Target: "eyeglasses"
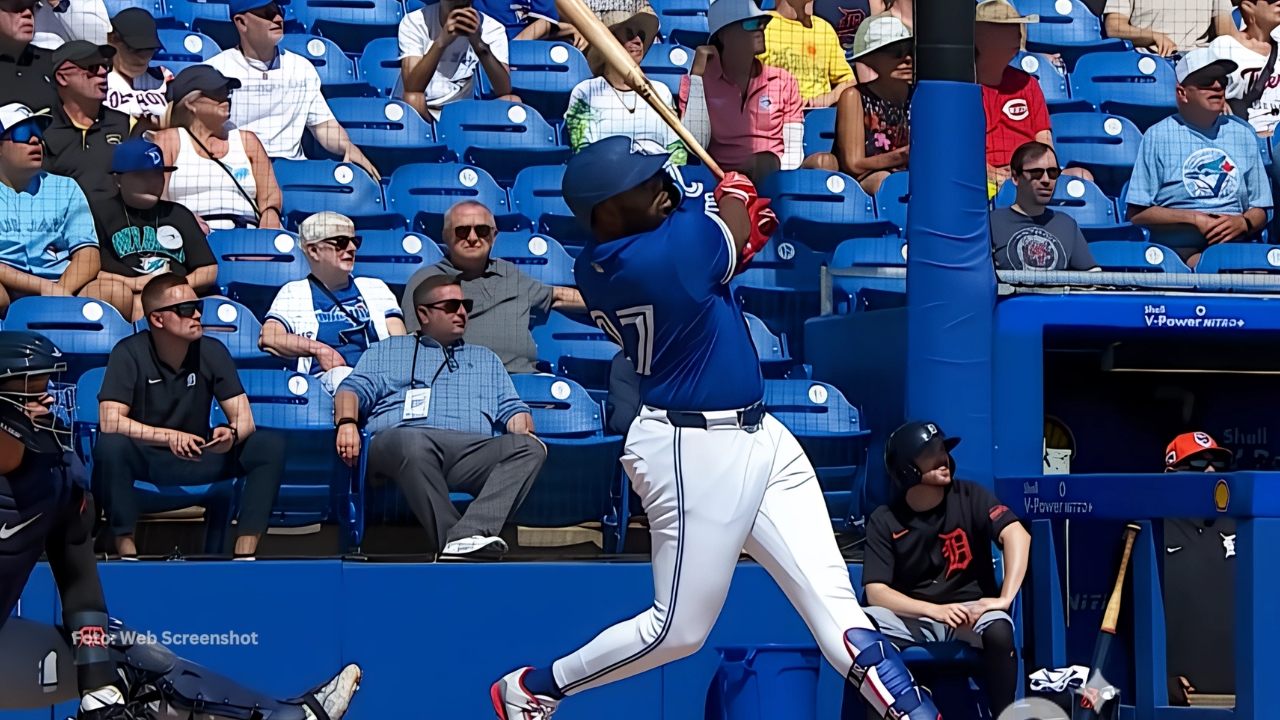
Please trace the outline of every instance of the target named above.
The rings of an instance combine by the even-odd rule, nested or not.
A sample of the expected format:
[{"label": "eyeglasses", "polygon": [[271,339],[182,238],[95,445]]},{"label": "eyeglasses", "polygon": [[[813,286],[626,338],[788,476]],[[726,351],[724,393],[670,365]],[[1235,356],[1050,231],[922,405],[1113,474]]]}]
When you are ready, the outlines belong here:
[{"label": "eyeglasses", "polygon": [[172,312],[180,317],[189,319],[194,317],[198,313],[203,314],[203,301],[199,300],[193,301],[186,301],[157,309],[153,312]]},{"label": "eyeglasses", "polygon": [[267,21],[273,21],[278,17],[283,17],[281,9],[278,5],[272,3],[259,8],[247,11],[246,13]]},{"label": "eyeglasses", "polygon": [[482,240],[488,239],[493,231],[493,227],[489,225],[464,225],[462,226],[454,226],[453,230],[455,239],[460,241],[468,239],[473,230],[478,238]]},{"label": "eyeglasses", "polygon": [[744,31],[753,32],[763,30],[769,20],[762,18],[752,18],[742,21],[740,25]]},{"label": "eyeglasses", "polygon": [[1038,180],[1047,175],[1050,180],[1054,180],[1058,179],[1062,172],[1061,168],[1054,167],[1048,168],[1023,168],[1020,172],[1033,180]]},{"label": "eyeglasses", "polygon": [[1211,76],[1209,77],[1190,78],[1182,83],[1185,86],[1201,90],[1218,90],[1222,89],[1224,80],[1219,76]]},{"label": "eyeglasses", "polygon": [[319,241],[320,243],[334,247],[338,252],[345,251],[350,245],[357,251],[362,243],[362,238],[358,236],[336,236]]},{"label": "eyeglasses", "polygon": [[25,122],[11,129],[2,135],[0,135],[0,140],[22,144],[29,144],[33,138],[38,140],[42,138],[42,131],[39,125],[33,122]]},{"label": "eyeglasses", "polygon": [[424,307],[439,310],[447,314],[454,314],[458,312],[460,308],[470,313],[474,305],[474,301],[469,298],[465,299],[451,299],[425,304]]},{"label": "eyeglasses", "polygon": [[34,10],[41,6],[39,0],[2,0],[0,3],[0,11],[17,14],[29,10]]},{"label": "eyeglasses", "polygon": [[1214,464],[1212,459],[1203,457],[1192,457],[1184,460],[1173,467],[1172,471],[1189,471],[1202,472],[1210,466]]},{"label": "eyeglasses", "polygon": [[913,55],[913,44],[909,41],[900,41],[881,48],[878,52],[884,53],[887,56],[900,60]]},{"label": "eyeglasses", "polygon": [[205,98],[218,103],[229,102],[231,94],[230,89],[224,87],[224,88],[217,90],[200,91],[200,94]]},{"label": "eyeglasses", "polygon": [[104,60],[85,66],[75,65],[73,66],[81,70],[88,76],[93,77],[102,74],[110,73],[113,68],[113,62]]}]

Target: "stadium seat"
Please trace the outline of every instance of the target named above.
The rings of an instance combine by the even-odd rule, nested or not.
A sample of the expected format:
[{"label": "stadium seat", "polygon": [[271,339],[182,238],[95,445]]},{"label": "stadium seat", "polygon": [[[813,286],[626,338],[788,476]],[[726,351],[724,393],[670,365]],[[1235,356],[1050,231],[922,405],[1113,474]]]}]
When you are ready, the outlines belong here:
[{"label": "stadium seat", "polygon": [[905,235],[909,208],[909,171],[898,171],[891,174],[883,180],[875,196],[877,216],[884,220],[891,222],[900,229],[901,233]]},{"label": "stadium seat", "polygon": [[513,263],[518,266],[521,272],[545,284],[554,286],[577,287],[573,272],[574,261],[559,242],[550,236],[521,231],[499,233],[491,250],[491,257],[503,259]]},{"label": "stadium seat", "polygon": [[9,308],[5,324],[6,330],[28,330],[42,334],[55,344],[66,358],[68,369],[62,380],[69,383],[74,382],[87,370],[105,365],[109,354],[116,344],[133,334],[133,326],[122,317],[116,309],[107,303],[89,298],[48,296],[26,296],[13,301]]},{"label": "stadium seat", "polygon": [[1105,271],[1142,273],[1143,272],[1190,273],[1190,269],[1173,250],[1158,244],[1147,242],[1117,241],[1102,241],[1089,243],[1089,250],[1100,267]]},{"label": "stadium seat", "polygon": [[589,389],[599,391],[607,391],[610,366],[619,348],[604,331],[594,325],[578,321],[558,311],[551,311],[544,323],[533,327],[532,332],[540,359],[549,362],[555,370],[555,374],[572,379]]},{"label": "stadium seat", "polygon": [[390,208],[408,221],[410,229],[423,232],[431,237],[441,238],[443,216],[452,205],[464,200],[473,200],[484,204],[494,214],[500,230],[516,229],[520,218],[511,208],[505,192],[484,169],[456,163],[419,163],[400,167],[392,177],[386,192]]},{"label": "stadium seat", "polygon": [[380,278],[388,285],[397,298],[401,296],[410,277],[419,270],[442,260],[444,256],[437,244],[424,235],[400,229],[384,229],[386,230],[358,231],[364,241],[358,253],[355,271],[357,275]]},{"label": "stadium seat", "polygon": [[1204,250],[1194,271],[1199,274],[1240,273],[1257,274],[1280,274],[1280,246],[1258,243],[1247,243],[1232,242],[1211,245]]},{"label": "stadium seat", "polygon": [[296,236],[286,231],[259,229],[232,229],[212,232],[209,236],[209,244],[218,264],[218,278],[223,294],[249,308],[258,317],[263,317],[280,288],[287,282],[306,277],[309,269],[298,248]]},{"label": "stadium seat", "polygon": [[653,43],[639,65],[647,77],[654,82],[660,82],[668,87],[671,91],[673,98],[678,95],[682,78],[688,74],[691,68],[695,52],[687,47],[663,43]]},{"label": "stadium seat", "polygon": [[849,530],[864,515],[863,500],[867,454],[870,432],[861,428],[859,411],[849,403],[838,389],[825,383],[809,380],[766,380],[764,403],[769,413],[788,428],[800,443],[817,473],[832,522],[837,531]]},{"label": "stadium seat", "polygon": [[1066,112],[1092,112],[1096,110],[1092,103],[1084,99],[1073,97],[1071,93],[1069,78],[1064,69],[1054,62],[1050,55],[1021,51],[1010,64],[1037,78],[1051,113]]},{"label": "stadium seat", "polygon": [[464,100],[445,105],[435,127],[438,139],[446,145],[456,161],[483,168],[489,172],[499,184],[509,188],[519,171],[530,166],[561,165],[569,158],[569,148],[558,143],[556,132],[537,111],[526,105],[498,100]]},{"label": "stadium seat", "polygon": [[[834,275],[832,279],[833,305],[838,314],[903,306],[906,298],[906,277],[871,277]],[[907,244],[900,238],[892,237],[845,240],[836,248],[831,265],[832,270],[847,268],[871,269],[880,268],[905,268],[907,259]]]},{"label": "stadium seat", "polygon": [[1080,0],[1016,0],[1015,4],[1022,15],[1039,14],[1039,22],[1027,25],[1026,49],[1035,52],[1060,55],[1066,63],[1069,71],[1073,71],[1076,60],[1084,54],[1094,52],[1122,51],[1131,49],[1131,45],[1124,40],[1102,38],[1100,19]]},{"label": "stadium seat", "polygon": [[298,21],[312,33],[333,40],[346,54],[359,54],[367,44],[375,39],[396,37],[399,24],[405,13],[404,7],[399,0],[292,0]]},{"label": "stadium seat", "polygon": [[509,68],[513,91],[526,104],[537,110],[543,118],[562,119],[566,111],[571,91],[580,82],[592,76],[583,54],[571,45],[561,42],[537,41],[512,41],[509,45]]},{"label": "stadium seat", "polygon": [[271,162],[284,199],[284,222],[287,228],[296,231],[298,225],[310,215],[327,210],[341,213],[351,218],[360,229],[404,227],[404,220],[388,209],[383,194],[382,186],[361,168],[355,165],[331,160],[314,160],[294,161],[278,159]]},{"label": "stadium seat", "polygon": [[331,40],[322,37],[297,34],[286,34],[281,41],[280,46],[310,61],[317,71],[321,80],[322,92],[326,98],[347,97],[376,97],[379,93],[358,78],[353,61]]},{"label": "stadium seat", "polygon": [[892,223],[876,218],[871,199],[856,181],[842,173],[812,169],[774,172],[763,184],[760,195],[773,198],[772,207],[780,220],[782,237],[820,251],[830,251],[843,240],[854,237],[868,237],[894,233],[898,230]]},{"label": "stadium seat", "polygon": [[808,110],[804,115],[804,152],[806,156],[820,152],[832,152],[834,143],[836,127],[836,107],[831,107]]},{"label": "stadium seat", "polygon": [[[262,325],[249,308],[224,297],[206,297],[203,302],[201,322],[205,336],[217,340],[227,347],[238,369],[258,368],[279,370],[286,366],[287,361],[265,352],[258,348]],[[144,317],[135,322],[135,328],[139,332],[149,329],[148,320]]]},{"label": "stadium seat", "polygon": [[745,312],[744,317],[765,378],[784,378],[795,363],[790,355],[785,335],[776,335],[760,318]]},{"label": "stadium seat", "polygon": [[708,24],[707,15],[709,7],[708,0],[656,0],[652,3],[660,21],[660,34],[669,42],[674,42],[689,48],[695,48],[708,42]]},{"label": "stadium seat", "polygon": [[574,217],[564,200],[561,191],[565,166],[536,166],[523,169],[517,175],[511,190],[512,207],[525,219],[535,232],[547,234],[554,237],[567,247],[581,247],[591,239],[590,231]]},{"label": "stadium seat", "polygon": [[544,527],[562,527],[591,522],[601,522],[605,551],[614,552],[621,548],[626,526],[626,500],[629,495],[629,487],[623,477],[617,460],[622,447],[622,437],[604,434],[602,407],[574,380],[546,375],[517,374],[512,376],[517,392],[530,409],[539,437],[547,446],[547,460],[530,492],[517,511],[513,521],[523,526]]},{"label": "stadium seat", "polygon": [[1175,96],[1176,81],[1172,64],[1156,56],[1135,52],[1101,52],[1087,54],[1080,58],[1071,75],[1072,97],[1086,99],[1102,112],[1123,116],[1134,122],[1139,129],[1144,131],[1153,124],[1176,111]]},{"label": "stadium seat", "polygon": [[745,311],[757,316],[771,329],[786,336],[794,355],[802,356],[804,324],[805,320],[818,315],[821,309],[819,291],[820,266],[826,262],[826,255],[789,241],[781,241],[775,238],[754,256],[750,264],[731,281],[732,292]]},{"label": "stadium seat", "polygon": [[387,37],[373,40],[364,48],[357,61],[358,75],[366,83],[384,96],[390,96],[392,90],[400,79],[400,66],[398,38]]},{"label": "stadium seat", "polygon": [[[1074,218],[1088,241],[1121,240],[1148,240],[1145,228],[1136,226],[1119,216],[1114,202],[1094,183],[1076,177],[1062,176],[1058,181],[1050,207]],[[1012,206],[1016,200],[1016,188],[1011,180],[1007,180],[1001,187],[994,200],[995,207],[1002,208]]]},{"label": "stadium seat", "polygon": [[1061,166],[1077,165],[1088,169],[1095,175],[1095,181],[1108,195],[1116,196],[1127,181],[1137,160],[1137,155],[1142,134],[1128,118],[1102,113],[1063,113],[1052,117],[1054,144]]},{"label": "stadium seat", "polygon": [[[336,98],[328,103],[336,118],[348,133],[353,143],[361,149],[383,176],[388,176],[401,166],[411,163],[425,163],[443,160],[447,151],[442,143],[436,142],[432,128],[411,106],[399,100],[378,98]],[[307,156],[314,158],[340,159],[325,152],[308,132]]]},{"label": "stadium seat", "polygon": [[207,61],[222,51],[213,38],[195,31],[175,29],[159,29],[158,34],[162,47],[157,50],[152,60],[153,64],[167,67],[176,74],[175,66],[202,63]]}]

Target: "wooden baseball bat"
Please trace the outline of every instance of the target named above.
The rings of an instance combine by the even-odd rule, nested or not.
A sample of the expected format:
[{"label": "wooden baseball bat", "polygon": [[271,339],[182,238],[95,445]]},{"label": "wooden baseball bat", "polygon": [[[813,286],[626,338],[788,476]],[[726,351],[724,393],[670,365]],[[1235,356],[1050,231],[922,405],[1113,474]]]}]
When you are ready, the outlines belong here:
[{"label": "wooden baseball bat", "polygon": [[1122,602],[1124,583],[1136,539],[1142,527],[1134,522],[1126,525],[1122,555],[1116,578],[1105,608],[1103,618],[1096,641],[1088,681],[1084,692],[1081,697],[1081,705],[1088,713],[1088,717],[1095,717],[1100,714],[1107,701],[1111,699],[1105,691],[1109,689],[1102,675],[1111,653],[1111,646],[1116,633]]},{"label": "wooden baseball bat", "polygon": [[673,110],[662,101],[643,72],[614,36],[591,10],[580,0],[556,0],[556,5],[562,19],[572,24],[585,39],[601,53],[605,63],[621,74],[628,85],[655,110],[666,124],[671,127],[690,152],[694,154],[719,178],[723,178],[723,171],[702,146],[683,125]]}]

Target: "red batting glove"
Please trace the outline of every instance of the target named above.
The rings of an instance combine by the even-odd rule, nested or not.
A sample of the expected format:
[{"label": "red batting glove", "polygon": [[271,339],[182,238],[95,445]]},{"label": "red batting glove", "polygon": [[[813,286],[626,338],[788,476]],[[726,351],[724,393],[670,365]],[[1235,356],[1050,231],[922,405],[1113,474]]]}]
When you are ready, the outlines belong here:
[{"label": "red batting glove", "polygon": [[718,204],[722,203],[726,196],[736,198],[749,207],[753,201],[757,199],[758,194],[751,180],[742,173],[732,171],[726,173],[713,192],[713,196]]},{"label": "red batting glove", "polygon": [[752,225],[748,241],[742,249],[735,274],[742,272],[756,253],[766,245],[771,236],[776,230],[779,224],[776,214],[769,206],[771,200],[767,198],[757,198],[748,205],[748,212]]}]

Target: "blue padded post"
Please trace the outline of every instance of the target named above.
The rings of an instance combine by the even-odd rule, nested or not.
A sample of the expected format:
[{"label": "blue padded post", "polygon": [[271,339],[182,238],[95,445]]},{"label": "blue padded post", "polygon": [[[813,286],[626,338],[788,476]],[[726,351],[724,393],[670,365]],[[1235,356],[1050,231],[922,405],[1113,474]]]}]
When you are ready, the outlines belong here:
[{"label": "blue padded post", "polygon": [[1135,689],[1135,720],[1155,720],[1157,707],[1168,704],[1168,685],[1166,663],[1166,625],[1155,532],[1151,520],[1140,521],[1142,531],[1136,540],[1133,556],[1133,594]]},{"label": "blue padded post", "polygon": [[1275,648],[1280,647],[1280,619],[1275,610],[1276,597],[1280,590],[1280,577],[1275,572],[1275,557],[1268,551],[1280,542],[1280,518],[1242,518],[1237,525],[1237,585],[1235,614],[1236,718],[1261,718],[1273,716],[1275,709],[1273,697],[1277,666]]},{"label": "blue padded post", "polygon": [[1053,668],[1064,667],[1066,663],[1065,610],[1052,524],[1051,520],[1033,520],[1031,524],[1032,540],[1030,564],[1034,569],[1032,576],[1033,611],[1030,613],[1036,652],[1034,663],[1037,668]]}]

